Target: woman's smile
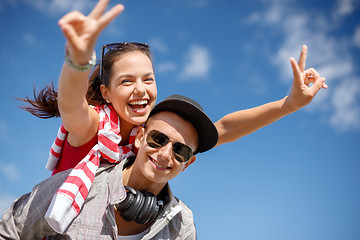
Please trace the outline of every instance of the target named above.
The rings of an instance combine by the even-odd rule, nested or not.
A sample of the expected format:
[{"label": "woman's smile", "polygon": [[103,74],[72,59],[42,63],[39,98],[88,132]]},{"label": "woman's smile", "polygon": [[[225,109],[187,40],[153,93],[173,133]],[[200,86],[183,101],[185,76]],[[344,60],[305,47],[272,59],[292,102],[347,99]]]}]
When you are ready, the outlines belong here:
[{"label": "woman's smile", "polygon": [[133,100],[128,103],[128,105],[133,111],[137,113],[142,114],[146,113],[147,109],[146,109],[149,103],[149,100],[147,99],[141,99],[139,100]]}]

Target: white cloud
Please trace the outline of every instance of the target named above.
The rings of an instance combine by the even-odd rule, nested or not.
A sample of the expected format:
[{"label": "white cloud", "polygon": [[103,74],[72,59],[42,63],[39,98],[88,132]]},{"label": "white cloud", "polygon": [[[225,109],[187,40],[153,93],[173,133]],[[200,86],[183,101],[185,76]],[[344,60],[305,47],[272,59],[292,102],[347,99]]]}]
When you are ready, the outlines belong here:
[{"label": "white cloud", "polygon": [[156,72],[158,73],[162,73],[171,71],[175,71],[177,68],[177,67],[176,63],[172,62],[164,62],[162,63],[156,64],[155,69],[156,67]]},{"label": "white cloud", "polygon": [[358,0],[337,0],[336,5],[336,6],[334,9],[334,16],[335,18],[342,17],[349,15],[353,12],[359,4]]},{"label": "white cloud", "polygon": [[52,15],[65,14],[71,11],[76,10],[88,15],[88,11],[92,9],[95,5],[97,1],[93,0],[75,0],[77,1],[69,0],[35,0],[37,1],[29,0],[21,0],[24,2],[28,4],[33,7],[39,11]]},{"label": "white cloud", "polygon": [[51,2],[50,0],[49,8],[50,12],[56,13],[59,12],[59,13],[64,12],[68,12],[72,10],[78,10],[82,12],[85,10],[86,10],[90,7],[86,6],[89,4],[89,1],[79,0],[75,1],[71,0],[52,0]]},{"label": "white cloud", "polygon": [[360,48],[360,26],[357,26],[355,30],[355,31],[353,39],[355,46],[358,46],[356,47]]},{"label": "white cloud", "polygon": [[280,22],[282,17],[282,5],[283,3],[275,1],[273,1],[273,3],[268,10],[264,16],[264,22],[270,24],[275,24]]},{"label": "white cloud", "polygon": [[150,40],[149,44],[152,52],[158,52],[162,54],[166,54],[168,52],[168,48],[167,47],[163,41],[157,38],[153,38],[155,39]]},{"label": "white cloud", "polygon": [[17,169],[15,165],[6,163],[1,163],[0,168],[0,173],[5,176],[6,179],[13,182],[18,181],[21,177],[20,171]]},{"label": "white cloud", "polygon": [[327,82],[337,81],[342,78],[348,78],[350,74],[351,75],[353,71],[353,67],[354,67],[350,59],[331,59],[328,64],[324,64],[322,65],[318,68],[318,72],[322,75],[326,77]]},{"label": "white cloud", "polygon": [[36,36],[34,34],[30,33],[24,33],[23,35],[23,39],[27,45],[32,46],[34,46],[36,44],[37,40]]},{"label": "white cloud", "polygon": [[206,48],[201,46],[195,45],[193,45],[185,55],[185,65],[183,70],[181,74],[180,75],[182,79],[196,78],[200,78],[203,79],[207,77],[209,73],[211,64],[210,53]]},{"label": "white cloud", "polygon": [[335,112],[330,120],[330,124],[335,128],[340,131],[345,131],[360,127],[360,111],[359,104],[357,100],[359,100],[360,88],[360,79],[352,79],[341,82],[339,86],[335,89],[333,98],[332,99],[333,106],[335,107]]},{"label": "white cloud", "polygon": [[262,17],[260,13],[258,12],[254,12],[252,13],[246,18],[244,23],[247,24],[251,24],[255,23],[260,22],[260,21]]}]

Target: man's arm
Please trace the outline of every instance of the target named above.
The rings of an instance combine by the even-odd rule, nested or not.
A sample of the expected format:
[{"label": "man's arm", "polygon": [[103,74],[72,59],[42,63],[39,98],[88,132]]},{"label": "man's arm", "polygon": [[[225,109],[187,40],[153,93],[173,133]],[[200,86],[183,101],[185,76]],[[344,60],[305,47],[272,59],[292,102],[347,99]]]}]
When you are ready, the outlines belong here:
[{"label": "man's arm", "polygon": [[254,108],[243,110],[228,114],[215,123],[217,129],[219,134],[219,139],[217,145],[234,141],[276,121],[283,117],[300,109],[310,103],[321,88],[326,88],[325,79],[320,76],[315,69],[311,68],[305,71],[305,66],[307,51],[307,47],[303,46],[298,63],[297,64],[294,58],[290,58],[291,65],[293,70],[293,81],[291,90],[289,95],[283,99],[265,104]]}]

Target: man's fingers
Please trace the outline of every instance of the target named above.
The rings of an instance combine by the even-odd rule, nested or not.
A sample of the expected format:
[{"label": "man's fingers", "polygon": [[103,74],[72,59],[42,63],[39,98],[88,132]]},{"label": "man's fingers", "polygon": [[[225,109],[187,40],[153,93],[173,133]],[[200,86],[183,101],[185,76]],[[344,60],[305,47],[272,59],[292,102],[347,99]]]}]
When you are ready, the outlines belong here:
[{"label": "man's fingers", "polygon": [[310,68],[308,69],[304,72],[307,77],[312,78],[319,78],[320,76],[320,75],[314,68]]},{"label": "man's fingers", "polygon": [[323,81],[322,88],[327,89],[328,87],[328,85],[324,82]]},{"label": "man's fingers", "polygon": [[301,53],[299,59],[298,65],[301,72],[304,72],[306,63],[307,51],[307,47],[308,46],[304,45],[302,47]]},{"label": "man's fingers", "polygon": [[293,72],[293,77],[294,75],[293,82],[295,84],[300,85],[304,82],[302,82],[301,73],[298,65],[296,61],[292,56],[290,59],[290,60]]},{"label": "man's fingers", "polygon": [[325,78],[321,77],[322,78],[318,78],[315,82],[309,89],[310,92],[312,96],[315,96],[317,93],[321,88],[325,88],[326,90],[327,86],[325,83]]}]

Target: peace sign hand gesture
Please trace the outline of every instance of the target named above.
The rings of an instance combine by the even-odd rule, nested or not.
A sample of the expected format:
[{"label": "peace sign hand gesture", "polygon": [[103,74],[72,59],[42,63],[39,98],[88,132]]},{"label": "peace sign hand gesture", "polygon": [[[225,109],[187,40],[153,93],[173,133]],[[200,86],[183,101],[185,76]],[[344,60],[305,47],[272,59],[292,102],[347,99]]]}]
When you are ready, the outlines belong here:
[{"label": "peace sign hand gesture", "polygon": [[102,30],[125,9],[124,8],[123,4],[119,4],[110,9],[109,11],[105,12],[107,6],[110,0],[100,0],[88,16],[86,16],[81,13],[77,11],[73,11],[67,14],[60,19],[58,23],[67,41],[66,44],[66,48],[68,52],[71,57],[76,63],[83,64],[88,62],[91,57],[98,37]]},{"label": "peace sign hand gesture", "polygon": [[[305,70],[305,66],[307,53],[307,46],[303,45],[298,64],[294,58],[290,58],[291,63],[293,71],[293,76],[294,76],[291,90],[289,95],[286,101],[290,108],[295,111],[305,106],[310,103],[319,90],[322,88],[326,89],[328,87],[325,83],[325,78],[320,76],[316,70],[312,68]],[[311,83],[314,85],[310,86],[310,84]]]}]

